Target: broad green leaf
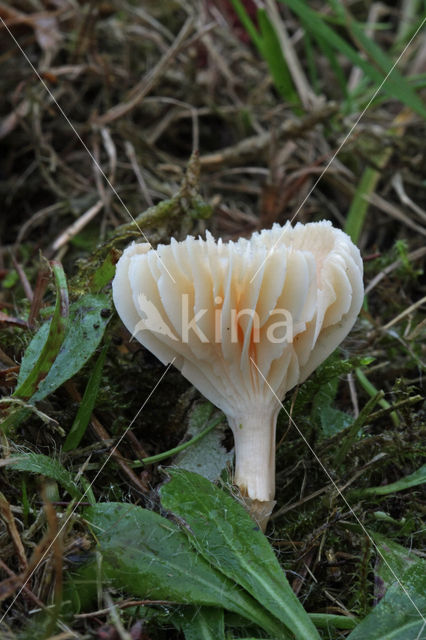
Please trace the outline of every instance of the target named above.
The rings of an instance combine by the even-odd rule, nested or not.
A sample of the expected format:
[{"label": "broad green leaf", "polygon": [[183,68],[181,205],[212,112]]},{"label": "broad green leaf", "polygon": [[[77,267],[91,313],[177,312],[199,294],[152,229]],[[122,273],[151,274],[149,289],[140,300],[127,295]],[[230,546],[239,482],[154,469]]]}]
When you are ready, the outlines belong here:
[{"label": "broad green leaf", "polygon": [[409,475],[402,478],[397,481],[387,485],[367,488],[355,491],[357,495],[386,495],[397,492],[426,483],[426,463],[416,471]]},{"label": "broad green leaf", "polygon": [[37,361],[41,354],[48,338],[48,337],[52,320],[49,320],[43,324],[36,333],[27,347],[21,362],[21,364],[17,380],[17,388],[18,390],[30,373],[35,368]]},{"label": "broad green leaf", "polygon": [[405,572],[402,579],[403,589],[398,582],[394,582],[380,602],[366,617],[346,639],[351,640],[426,640],[426,575],[424,571],[424,564],[416,563]]},{"label": "broad green leaf", "polygon": [[64,443],[63,450],[68,451],[77,447],[83,437],[90,420],[91,415],[94,408],[101,380],[103,367],[107,351],[109,346],[109,341],[103,348],[101,353],[98,358],[88,382],[80,405],[76,417]]},{"label": "broad green leaf", "polygon": [[187,607],[180,613],[179,618],[174,617],[174,622],[178,628],[184,632],[185,640],[225,640],[224,614],[223,609],[208,607],[195,608],[191,607]]},{"label": "broad green leaf", "polygon": [[49,324],[49,328],[43,330],[42,337],[37,342],[37,350],[32,352],[32,359],[31,366],[21,369],[16,388],[13,394],[14,397],[24,400],[28,400],[33,397],[37,389],[43,386],[54,361],[58,354],[63,343],[67,326],[68,316],[68,292],[65,274],[61,264],[53,261],[51,264],[56,286],[56,302],[53,316]]},{"label": "broad green leaf", "polygon": [[[198,473],[211,481],[216,481],[233,457],[233,451],[227,452],[221,443],[223,436],[223,428],[219,425],[208,433],[200,440],[179,454],[174,461],[174,466]],[[213,408],[210,403],[203,403],[194,408],[189,419],[188,430],[188,434],[192,437],[196,436],[201,433],[206,428]]]},{"label": "broad green leaf", "polygon": [[377,565],[375,569],[375,585],[378,591],[375,595],[380,597],[384,595],[389,586],[393,584],[397,578],[404,580],[405,573],[412,565],[416,564],[423,567],[423,571],[426,576],[426,560],[420,559],[412,550],[408,549],[379,533],[370,531],[368,532],[376,544],[379,552]]},{"label": "broad green leaf", "polygon": [[315,640],[319,635],[305,610],[293,592],[281,567],[267,539],[240,504],[200,475],[177,469],[170,469],[171,481],[161,488],[161,499],[163,506],[182,518],[188,526],[185,530],[195,549],[220,571],[243,587],[260,603],[286,626],[298,640]]},{"label": "broad green leaf", "polygon": [[[111,312],[111,303],[106,295],[96,295],[88,294],[83,296],[70,307],[70,313],[67,331],[59,352],[56,358],[51,366],[47,375],[39,385],[37,390],[31,397],[32,403],[42,400],[78,372],[89,359],[98,346],[102,337]],[[29,345],[22,360],[18,386],[21,379],[25,379],[33,369],[38,360],[43,343],[49,330],[44,324]]]},{"label": "broad green leaf", "polygon": [[287,640],[288,636],[279,621],[275,619],[235,583],[210,565],[193,547],[177,525],[153,512],[134,505],[122,503],[103,503],[88,508],[84,514],[98,541],[103,560],[104,575],[116,587],[143,598],[167,600],[175,603],[224,608],[242,615],[275,636]]},{"label": "broad green leaf", "polygon": [[[43,475],[56,480],[74,499],[81,499],[84,493],[74,480],[74,476],[57,460],[41,454],[31,453],[15,457],[10,460],[11,465],[16,470],[30,472]],[[93,493],[91,491],[87,493],[94,502]]]}]

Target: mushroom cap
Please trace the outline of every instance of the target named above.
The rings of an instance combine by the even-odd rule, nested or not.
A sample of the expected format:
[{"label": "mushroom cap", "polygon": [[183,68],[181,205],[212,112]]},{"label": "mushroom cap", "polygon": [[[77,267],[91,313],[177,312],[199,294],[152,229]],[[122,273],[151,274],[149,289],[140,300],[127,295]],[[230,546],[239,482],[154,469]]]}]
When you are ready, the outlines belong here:
[{"label": "mushroom cap", "polygon": [[113,299],[119,315],[130,333],[165,364],[172,361],[187,379],[231,419],[237,419],[255,407],[276,412],[276,403],[268,383],[282,400],[287,391],[305,380],[315,368],[329,356],[350,331],[360,310],[363,298],[363,268],[359,250],[344,232],[333,227],[329,220],[315,223],[280,226],[276,223],[272,229],[254,233],[251,238],[225,243],[207,234],[206,240],[189,236],[182,242],[172,240],[170,245],[159,245],[155,251],[147,244],[132,244],[124,252],[117,265],[113,286]]}]

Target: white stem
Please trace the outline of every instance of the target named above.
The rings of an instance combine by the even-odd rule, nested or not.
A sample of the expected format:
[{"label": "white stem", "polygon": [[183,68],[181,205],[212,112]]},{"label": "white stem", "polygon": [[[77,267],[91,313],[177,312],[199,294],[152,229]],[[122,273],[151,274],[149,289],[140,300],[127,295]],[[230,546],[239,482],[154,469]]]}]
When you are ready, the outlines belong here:
[{"label": "white stem", "polygon": [[251,412],[232,418],[228,417],[228,421],[233,432],[235,445],[235,474],[234,481],[240,488],[242,495],[261,502],[268,502],[274,500],[275,490],[275,443],[276,423],[278,410],[269,408],[256,409],[251,408]]}]

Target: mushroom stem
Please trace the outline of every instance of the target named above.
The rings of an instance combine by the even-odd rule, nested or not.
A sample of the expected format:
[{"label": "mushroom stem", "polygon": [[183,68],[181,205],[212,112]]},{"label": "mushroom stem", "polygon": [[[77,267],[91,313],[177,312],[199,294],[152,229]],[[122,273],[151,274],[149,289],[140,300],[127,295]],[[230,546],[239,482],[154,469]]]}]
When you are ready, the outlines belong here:
[{"label": "mushroom stem", "polygon": [[250,513],[264,531],[275,504],[275,444],[276,424],[278,411],[269,409],[260,410],[256,408],[245,414],[235,417],[228,417],[228,421],[233,432],[235,445],[235,469],[234,482],[239,487],[244,501]]}]

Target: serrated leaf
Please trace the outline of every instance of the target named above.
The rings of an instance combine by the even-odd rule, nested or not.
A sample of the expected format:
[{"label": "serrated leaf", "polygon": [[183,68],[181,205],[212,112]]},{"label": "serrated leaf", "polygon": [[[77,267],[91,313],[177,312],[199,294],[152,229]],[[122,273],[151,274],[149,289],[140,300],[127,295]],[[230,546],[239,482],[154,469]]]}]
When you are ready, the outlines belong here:
[{"label": "serrated leaf", "polygon": [[218,571],[193,549],[186,536],[177,525],[153,512],[134,505],[122,503],[102,503],[88,508],[84,514],[99,543],[99,549],[102,554],[104,575],[117,588],[124,589],[130,593],[145,598],[166,600],[181,604],[221,607],[239,614],[276,636],[286,640],[289,636],[281,629],[282,625],[267,612],[234,582]]},{"label": "serrated leaf", "polygon": [[55,480],[75,499],[81,499],[83,493],[76,483],[72,474],[57,460],[41,454],[31,453],[15,457],[9,461],[12,467],[18,470],[40,474]]},{"label": "serrated leaf", "polygon": [[220,571],[243,587],[274,616],[280,620],[295,636],[298,640],[314,640],[319,637],[318,632],[292,590],[283,571],[276,558],[267,539],[249,516],[245,509],[231,497],[213,485],[200,475],[177,469],[170,469],[171,480],[160,490],[162,505],[184,520],[189,527],[185,530],[195,549]]}]

